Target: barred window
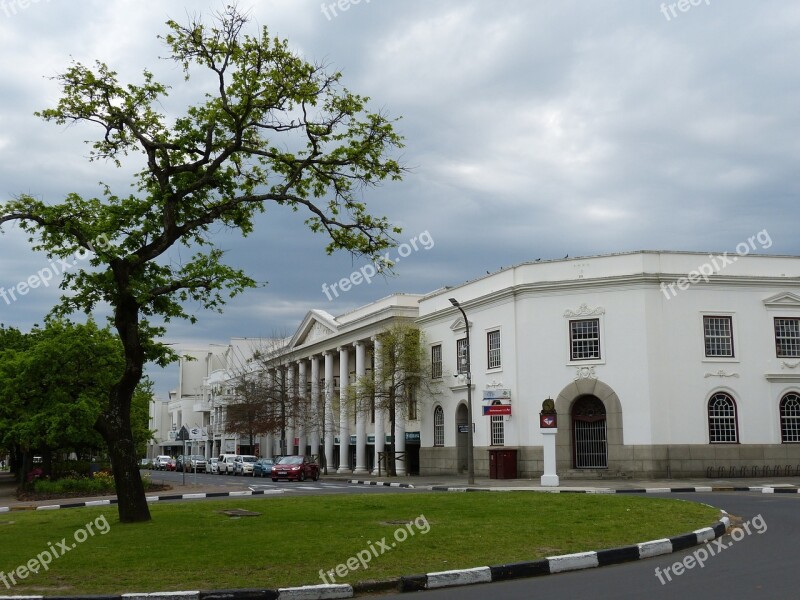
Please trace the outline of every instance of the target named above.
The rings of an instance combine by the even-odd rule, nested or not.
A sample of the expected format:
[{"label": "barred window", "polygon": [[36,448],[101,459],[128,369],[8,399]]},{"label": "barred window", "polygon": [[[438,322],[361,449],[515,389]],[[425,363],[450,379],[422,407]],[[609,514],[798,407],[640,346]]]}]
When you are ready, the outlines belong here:
[{"label": "barred window", "polygon": [[431,346],[431,374],[433,379],[442,378],[442,348],[441,344]]},{"label": "barred window", "polygon": [[736,406],[732,397],[724,393],[715,393],[708,402],[709,443],[738,443],[738,431],[736,410]]},{"label": "barred window", "polygon": [[601,355],[600,350],[600,346],[599,319],[584,319],[569,321],[570,330],[571,361],[579,360],[600,359]]},{"label": "barred window", "polygon": [[501,415],[493,415],[491,418],[491,446],[504,446],[504,417]]},{"label": "barred window", "polygon": [[409,395],[408,402],[408,421],[414,421],[418,419],[418,404],[415,391],[413,389]]},{"label": "barred window", "polygon": [[800,318],[774,318],[775,333],[776,353],[777,357],[800,357]]},{"label": "barred window", "polygon": [[783,443],[800,443],[800,396],[795,393],[789,393],[784,396],[780,403],[780,414],[781,436]]},{"label": "barred window", "polygon": [[487,368],[490,369],[501,368],[501,363],[500,331],[498,330],[487,332]]},{"label": "barred window", "polygon": [[457,357],[456,356],[457,364],[457,374],[463,374],[467,373],[468,351],[467,341],[465,337],[456,341],[456,345]]},{"label": "barred window", "polygon": [[437,406],[434,410],[434,446],[444,446],[444,414],[442,406]]},{"label": "barred window", "polygon": [[733,357],[734,353],[732,329],[732,318],[728,316],[703,316],[704,328],[705,352],[706,357]]}]

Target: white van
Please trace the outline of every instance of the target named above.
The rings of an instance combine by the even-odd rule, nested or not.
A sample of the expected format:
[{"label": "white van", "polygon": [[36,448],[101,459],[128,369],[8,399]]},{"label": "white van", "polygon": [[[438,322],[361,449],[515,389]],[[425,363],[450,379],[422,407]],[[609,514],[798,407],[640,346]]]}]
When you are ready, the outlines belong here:
[{"label": "white van", "polygon": [[218,458],[217,467],[217,474],[223,474],[228,475],[233,473],[233,469],[234,461],[237,455],[235,454],[220,454]]}]

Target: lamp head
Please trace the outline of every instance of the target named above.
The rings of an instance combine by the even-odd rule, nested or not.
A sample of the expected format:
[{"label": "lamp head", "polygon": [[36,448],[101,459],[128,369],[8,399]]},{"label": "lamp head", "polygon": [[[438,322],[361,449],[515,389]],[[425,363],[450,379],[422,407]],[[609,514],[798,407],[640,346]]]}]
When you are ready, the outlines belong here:
[{"label": "lamp head", "polygon": [[454,298],[450,298],[449,301],[454,307],[458,307],[460,306],[458,301]]}]

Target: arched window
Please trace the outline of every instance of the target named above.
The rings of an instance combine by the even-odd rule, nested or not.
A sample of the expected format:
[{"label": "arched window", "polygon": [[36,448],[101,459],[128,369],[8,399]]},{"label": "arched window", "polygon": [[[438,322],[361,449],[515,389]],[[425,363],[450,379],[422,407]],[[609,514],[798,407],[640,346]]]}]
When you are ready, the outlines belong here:
[{"label": "arched window", "polygon": [[708,408],[709,443],[738,443],[738,428],[735,402],[731,396],[725,393],[720,392],[715,394],[709,399]]},{"label": "arched window", "polygon": [[793,393],[788,393],[782,399],[780,403],[780,414],[781,436],[783,443],[800,443],[800,395]]},{"label": "arched window", "polygon": [[444,446],[444,413],[441,406],[437,406],[434,410],[434,446]]}]

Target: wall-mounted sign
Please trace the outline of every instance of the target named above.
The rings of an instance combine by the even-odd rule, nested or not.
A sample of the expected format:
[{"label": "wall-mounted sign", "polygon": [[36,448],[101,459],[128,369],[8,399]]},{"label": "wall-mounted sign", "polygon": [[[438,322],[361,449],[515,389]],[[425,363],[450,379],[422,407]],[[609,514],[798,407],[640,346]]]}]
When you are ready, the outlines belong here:
[{"label": "wall-mounted sign", "polygon": [[511,389],[495,389],[493,390],[483,390],[483,401],[500,400],[511,400]]},{"label": "wall-mounted sign", "polygon": [[557,416],[554,414],[540,414],[540,428],[547,429],[557,427]]},{"label": "wall-mounted sign", "polygon": [[405,433],[405,441],[408,442],[420,442],[420,432],[418,431],[411,431]]},{"label": "wall-mounted sign", "polygon": [[458,427],[458,433],[462,433],[465,434],[469,433],[469,425],[467,424],[459,424]]},{"label": "wall-mounted sign", "polygon": [[503,415],[510,416],[512,413],[510,404],[492,404],[494,405],[483,406],[483,416],[498,416]]}]

